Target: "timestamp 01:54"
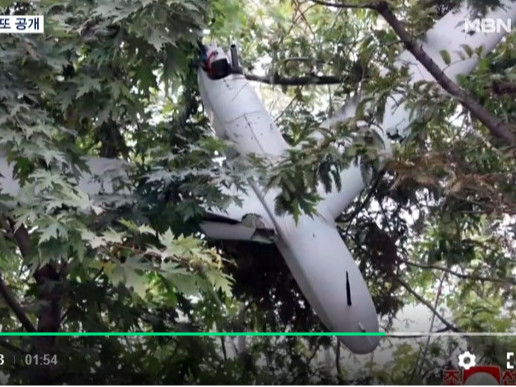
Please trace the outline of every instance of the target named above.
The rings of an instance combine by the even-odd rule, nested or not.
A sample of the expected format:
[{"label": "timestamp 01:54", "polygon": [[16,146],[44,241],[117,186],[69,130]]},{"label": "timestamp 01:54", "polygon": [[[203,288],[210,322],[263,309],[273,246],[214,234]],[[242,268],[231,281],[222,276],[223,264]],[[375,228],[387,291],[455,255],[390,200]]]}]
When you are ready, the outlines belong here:
[{"label": "timestamp 01:54", "polygon": [[[12,363],[15,363],[19,362],[24,365],[29,366],[42,366],[57,365],[58,359],[56,354],[27,354],[22,356],[13,356]],[[8,364],[8,360],[5,354],[0,354],[0,367]]]}]

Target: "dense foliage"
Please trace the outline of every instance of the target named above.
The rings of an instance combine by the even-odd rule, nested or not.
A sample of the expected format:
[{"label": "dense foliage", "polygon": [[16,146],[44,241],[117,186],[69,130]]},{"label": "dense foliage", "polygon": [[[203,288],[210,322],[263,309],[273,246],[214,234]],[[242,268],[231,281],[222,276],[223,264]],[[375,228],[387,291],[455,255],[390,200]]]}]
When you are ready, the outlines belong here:
[{"label": "dense foliage", "polygon": [[[44,35],[0,35],[0,144],[23,184],[16,208],[8,205],[14,198],[2,197],[0,273],[4,286],[0,300],[0,330],[169,332],[236,331],[317,331],[325,330],[304,300],[275,246],[205,240],[198,227],[205,207],[223,207],[233,199],[220,194],[219,184],[241,185],[249,171],[234,163],[215,162],[227,145],[212,136],[197,90],[198,41],[208,29],[210,37],[225,43],[238,41],[246,73],[263,83],[261,91],[289,143],[299,144],[359,88],[365,90],[376,108],[361,114],[376,120],[393,88],[398,87],[423,120],[415,120],[413,140],[396,149],[394,158],[372,179],[372,184],[339,219],[342,232],[370,286],[384,329],[403,329],[394,321],[414,317],[406,308],[415,303],[436,317],[430,329],[448,331],[509,331],[514,329],[514,268],[516,223],[515,162],[513,150],[496,138],[453,99],[425,84],[410,89],[392,63],[403,47],[395,33],[374,10],[336,8],[303,0],[43,0],[35,2],[0,1],[1,14],[45,14]],[[19,337],[0,340],[0,353],[19,360],[0,367],[10,383],[234,383],[395,382],[441,382],[443,370],[457,349],[469,346],[487,362],[504,364],[504,349],[516,344],[507,339],[384,340],[382,347],[389,360],[371,356],[355,374],[356,359],[329,337],[291,338],[255,337],[246,339],[194,337],[162,338],[65,337],[32,339]],[[337,128],[323,145],[307,141],[280,166],[264,172],[258,162],[255,169],[284,190],[277,211],[309,212],[317,200],[313,187],[318,183],[346,185],[330,174],[330,165],[346,166],[358,155],[374,160],[378,150],[364,139],[341,155],[330,145],[352,135],[354,122]],[[515,123],[516,37],[514,33],[499,45],[462,84],[484,107],[507,123]],[[117,192],[92,199],[78,187],[78,178],[86,169],[84,157],[90,155],[123,159],[131,166],[129,176],[121,175]],[[388,1],[412,36],[420,36],[438,18],[460,3],[431,0]],[[26,353],[57,353],[58,363],[43,367],[21,366]],[[380,77],[380,67],[393,68],[388,77]],[[498,2],[471,2],[478,9]],[[317,84],[322,76],[328,76],[327,84]]]}]

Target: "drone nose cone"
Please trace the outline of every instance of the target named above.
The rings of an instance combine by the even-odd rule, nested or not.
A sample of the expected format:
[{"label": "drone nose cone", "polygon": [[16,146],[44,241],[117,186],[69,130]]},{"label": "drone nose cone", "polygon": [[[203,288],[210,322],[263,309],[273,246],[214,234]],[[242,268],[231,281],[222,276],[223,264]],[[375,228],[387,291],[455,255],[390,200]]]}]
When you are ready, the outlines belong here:
[{"label": "drone nose cone", "polygon": [[358,354],[367,354],[373,352],[379,344],[379,338],[374,336],[368,337],[346,337],[347,340],[342,340],[340,341],[350,349],[353,353]]},{"label": "drone nose cone", "polygon": [[[297,223],[285,224],[280,228],[280,237],[277,244],[305,296],[323,323],[330,331],[355,333],[378,332],[378,319],[373,301],[366,284],[359,269],[337,230],[333,225],[320,218],[312,218],[305,217]],[[339,336],[340,341],[355,353],[362,354],[371,352],[378,346],[379,338],[374,336]]]},{"label": "drone nose cone", "polygon": [[[379,344],[380,340],[380,336],[339,336],[340,341],[350,349],[354,354],[366,354],[374,351]],[[374,314],[363,320],[358,322],[357,325],[356,333],[372,333],[377,334],[379,330],[378,322],[376,314]]]}]

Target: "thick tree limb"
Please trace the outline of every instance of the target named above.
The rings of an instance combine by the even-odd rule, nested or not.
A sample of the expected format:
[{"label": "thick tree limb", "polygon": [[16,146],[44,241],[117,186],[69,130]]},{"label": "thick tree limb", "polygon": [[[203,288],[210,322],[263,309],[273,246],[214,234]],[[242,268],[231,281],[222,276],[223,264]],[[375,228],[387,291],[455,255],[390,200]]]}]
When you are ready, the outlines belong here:
[{"label": "thick tree limb", "polygon": [[272,76],[260,76],[253,74],[245,74],[246,79],[272,85],[300,86],[309,85],[324,85],[339,84],[343,82],[343,79],[335,76],[318,76],[314,75],[302,77],[283,77],[276,74]]},{"label": "thick tree limb", "polygon": [[513,128],[508,124],[494,115],[482,105],[476,101],[472,95],[463,89],[449,78],[443,71],[423,49],[417,40],[410,35],[401,22],[394,14],[386,1],[380,1],[361,4],[332,3],[320,0],[311,0],[318,4],[340,8],[361,9],[372,9],[378,11],[395,32],[401,40],[407,49],[423,66],[434,78],[441,87],[459,101],[464,107],[470,111],[473,116],[484,124],[493,135],[501,139],[512,146],[516,145],[516,136],[513,132]]},{"label": "thick tree limb", "polygon": [[[61,279],[61,277],[52,264],[46,264],[37,269],[34,275],[38,287],[39,299],[43,304],[38,317],[37,332],[55,332],[59,331],[61,320],[61,309],[59,303],[61,296],[61,290],[58,284]],[[22,255],[26,259],[31,256],[32,246],[29,233],[23,224],[17,226],[15,222],[9,219],[9,223],[15,240]],[[41,354],[50,354],[55,352],[55,348],[56,336],[46,336],[44,337],[37,337],[35,340],[36,351]],[[35,380],[43,381],[50,377],[50,373],[45,371],[45,367],[41,367],[33,376]]]},{"label": "thick tree limb", "polygon": [[[47,304],[43,309],[39,318],[37,330],[40,332],[57,332],[60,324],[60,310],[56,296],[56,282],[60,280],[60,275],[51,264],[46,264],[36,270],[34,276],[39,288],[41,299]],[[32,248],[29,234],[24,225],[19,225],[17,230],[13,221],[10,221],[14,238],[20,250],[22,255],[25,259],[30,256]]]},{"label": "thick tree limb", "polygon": [[35,332],[36,329],[17,300],[8,287],[2,277],[2,273],[0,271],[0,295],[3,297],[7,304],[14,313],[25,329],[30,332]]},{"label": "thick tree limb", "polygon": [[23,354],[27,354],[31,353],[27,351],[12,344],[5,340],[0,340],[0,347],[2,347],[13,352],[15,352]]},{"label": "thick tree limb", "polygon": [[516,137],[510,125],[494,115],[482,105],[475,100],[473,96],[464,90],[457,84],[450,79],[443,71],[422,48],[422,47],[407,31],[391,10],[387,2],[381,2],[373,8],[380,13],[402,41],[405,46],[435,79],[443,89],[456,98],[464,107],[470,111],[472,115],[484,124],[492,134],[511,145],[516,145]]},{"label": "thick tree limb", "polygon": [[[61,289],[58,284],[61,277],[52,264],[46,264],[41,267],[37,268],[34,275],[38,288],[39,301],[42,302],[42,307],[38,315],[37,332],[55,332],[59,331],[61,320],[61,308],[59,303],[61,296]],[[26,261],[30,256],[32,251],[32,246],[29,233],[23,224],[17,225],[10,219],[8,219],[14,238],[23,257]],[[32,383],[41,384],[52,384],[54,365],[36,367],[31,373],[30,379]],[[43,337],[36,337],[34,341],[35,348],[37,354],[52,354],[56,352],[55,346],[56,340],[56,336],[47,336]]]}]

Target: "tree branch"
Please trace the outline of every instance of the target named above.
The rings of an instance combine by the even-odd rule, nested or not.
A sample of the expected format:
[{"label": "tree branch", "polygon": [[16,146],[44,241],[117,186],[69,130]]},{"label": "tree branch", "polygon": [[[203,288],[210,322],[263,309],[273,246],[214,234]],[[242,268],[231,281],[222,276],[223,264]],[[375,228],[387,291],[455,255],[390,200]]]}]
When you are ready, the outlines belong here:
[{"label": "tree branch", "polygon": [[375,9],[376,5],[375,3],[356,4],[338,3],[329,2],[321,0],[313,0],[311,1],[315,3],[321,5],[338,8],[357,9]]},{"label": "tree branch", "polygon": [[399,261],[411,266],[417,267],[425,269],[430,269],[439,270],[450,274],[459,278],[480,281],[509,284],[513,284],[516,285],[516,279],[505,279],[489,277],[481,276],[476,276],[460,273],[442,266],[431,265],[427,265],[414,262],[400,258]]},{"label": "tree branch", "polygon": [[227,355],[225,343],[225,338],[224,336],[220,336],[220,340],[222,352],[223,354],[224,361],[227,361]]},{"label": "tree branch", "polygon": [[449,322],[426,300],[411,288],[403,279],[397,278],[396,280],[410,293],[420,302],[430,309],[439,320],[450,330],[456,332],[460,332],[459,328]]},{"label": "tree branch", "polygon": [[503,140],[510,145],[516,145],[516,137],[512,131],[511,126],[504,122],[475,100],[472,95],[465,91],[457,84],[453,82],[422,48],[422,47],[407,31],[391,10],[387,2],[383,1],[372,7],[380,13],[402,41],[405,46],[435,79],[442,88],[458,100],[471,114],[485,125],[493,135]]},{"label": "tree branch", "polygon": [[310,355],[306,356],[306,364],[309,366],[311,362],[317,353],[319,352],[320,344],[322,336],[321,336],[316,339],[316,342],[312,351]]},{"label": "tree branch", "polygon": [[435,62],[422,48],[418,41],[409,34],[399,19],[394,14],[386,1],[379,1],[371,3],[366,3],[361,5],[341,3],[333,3],[320,0],[311,0],[316,3],[322,5],[340,8],[361,9],[372,9],[378,11],[395,32],[404,44],[407,49],[423,66],[434,78],[441,87],[461,103],[465,108],[469,110],[474,117],[484,124],[493,135],[501,139],[512,146],[516,144],[516,136],[513,132],[513,128],[508,124],[494,115],[482,105],[475,100],[473,96],[451,80]]},{"label": "tree branch", "polygon": [[253,74],[245,74],[246,79],[251,81],[255,81],[267,84],[274,85],[296,86],[313,85],[324,85],[339,84],[343,83],[343,79],[339,77],[335,76],[325,76],[327,75],[319,76],[313,75],[302,77],[283,77],[276,74],[272,76],[261,76]]},{"label": "tree branch", "polygon": [[30,352],[27,351],[12,344],[5,340],[0,340],[0,346],[14,352],[25,354],[29,354]]},{"label": "tree branch", "polygon": [[[428,335],[426,334],[421,334],[423,333],[415,334],[396,334],[396,332],[390,332],[389,335],[389,339],[403,339],[420,338],[425,337]],[[446,327],[433,331],[428,332],[429,334],[446,332],[451,330],[450,328]],[[468,333],[464,334],[467,335],[467,334]]]},{"label": "tree branch", "polygon": [[[411,376],[410,381],[412,383],[417,371],[420,378],[427,356],[429,347],[430,347],[431,336],[428,336],[420,359],[419,356],[417,360]],[[439,299],[441,295],[444,282],[448,273],[444,273],[442,275],[434,302],[433,308],[437,310]],[[432,316],[429,331],[432,331],[434,326],[436,314],[435,316],[435,312]]]},{"label": "tree branch", "polygon": [[[62,296],[61,291],[61,287],[57,285],[61,279],[61,275],[57,271],[53,264],[48,263],[36,269],[34,277],[38,286],[38,298],[42,305],[41,309],[38,314],[37,332],[58,332],[61,324],[61,308],[59,302]],[[29,233],[23,224],[16,224],[12,219],[7,219],[13,236],[23,257],[28,265],[30,266],[29,258],[32,252],[32,245]],[[43,337],[36,337],[34,341],[35,349],[38,354],[51,354],[56,352],[55,346],[56,340],[56,336],[47,336]],[[54,365],[35,368],[31,374],[31,379],[34,383],[47,384],[52,384],[53,373]]]},{"label": "tree branch", "polygon": [[2,277],[2,273],[0,271],[0,294],[5,300],[7,304],[14,313],[26,331],[35,333],[36,329],[17,300],[8,287]]},{"label": "tree branch", "polygon": [[337,374],[337,378],[339,382],[339,383],[343,383],[342,377],[342,373],[340,361],[340,344],[341,344],[339,339],[337,336],[337,340],[335,354],[335,363]]}]

